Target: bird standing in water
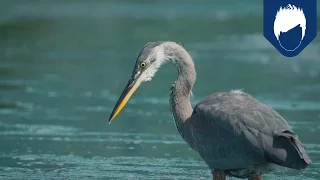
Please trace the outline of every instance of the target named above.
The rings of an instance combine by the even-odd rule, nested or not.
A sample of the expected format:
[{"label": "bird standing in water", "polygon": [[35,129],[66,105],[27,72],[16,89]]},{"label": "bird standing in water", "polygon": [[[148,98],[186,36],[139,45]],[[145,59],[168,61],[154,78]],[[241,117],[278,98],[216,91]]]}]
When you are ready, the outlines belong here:
[{"label": "bird standing in water", "polygon": [[273,109],[255,99],[250,95],[239,90],[213,93],[201,101],[193,108],[190,101],[192,89],[196,79],[196,75],[194,63],[191,57],[184,47],[178,43],[169,41],[148,42],[140,53],[137,60],[130,80],[121,95],[110,117],[109,122],[111,122],[119,113],[142,82],[150,81],[160,67],[166,62],[174,63],[178,71],[178,80],[172,85],[170,97],[170,105],[177,129],[184,140],[199,154],[209,167],[213,175],[213,180],[225,180],[227,176],[242,178],[247,178],[250,180],[262,180],[261,175],[266,172],[273,170],[276,166],[282,166],[294,169],[304,169],[310,165],[311,161],[298,138],[286,121]]}]

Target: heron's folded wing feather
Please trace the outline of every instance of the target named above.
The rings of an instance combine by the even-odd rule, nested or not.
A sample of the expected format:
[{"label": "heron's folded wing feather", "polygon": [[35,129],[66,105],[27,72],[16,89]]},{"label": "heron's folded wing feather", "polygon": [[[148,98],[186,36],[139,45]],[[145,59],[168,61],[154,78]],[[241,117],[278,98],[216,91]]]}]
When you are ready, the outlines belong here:
[{"label": "heron's folded wing feather", "polygon": [[214,126],[218,126],[225,129],[235,133],[240,137],[245,137],[251,139],[248,135],[248,133],[252,134],[255,138],[259,139],[259,132],[273,137],[273,133],[280,129],[285,130],[291,130],[291,129],[287,122],[275,111],[271,108],[256,100],[249,95],[245,93],[238,94],[228,93],[215,93],[205,99],[196,105],[194,112],[204,120],[210,122]]},{"label": "heron's folded wing feather", "polygon": [[[198,104],[194,109],[194,114],[200,117],[201,120],[209,123],[213,129],[218,127],[224,129],[235,136],[240,142],[245,143],[259,154],[265,154],[267,159],[277,163],[278,164],[288,166],[286,162],[286,157],[299,155],[300,159],[304,159],[307,163],[309,159],[296,135],[288,124],[277,112],[245,93],[215,93],[206,98]],[[274,144],[278,141],[279,137],[284,137],[289,136],[294,139],[290,146],[288,145],[279,147],[282,151],[275,152]],[[291,132],[288,134],[282,132],[284,132]],[[295,152],[291,150],[295,148]],[[287,137],[286,142],[289,142]]]}]

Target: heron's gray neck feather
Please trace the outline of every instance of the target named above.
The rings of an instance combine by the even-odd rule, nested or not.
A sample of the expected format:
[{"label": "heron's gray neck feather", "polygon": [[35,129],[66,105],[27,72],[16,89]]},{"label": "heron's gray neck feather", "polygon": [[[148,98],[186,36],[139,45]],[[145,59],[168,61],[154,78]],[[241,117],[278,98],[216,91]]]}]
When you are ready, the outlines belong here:
[{"label": "heron's gray neck feather", "polygon": [[169,47],[171,51],[165,51],[171,59],[176,66],[178,71],[178,79],[173,85],[171,89],[171,93],[170,102],[171,110],[175,120],[175,122],[179,132],[181,133],[182,128],[184,128],[184,124],[187,119],[191,116],[193,110],[190,102],[191,98],[191,94],[192,88],[196,79],[196,74],[193,60],[192,59],[185,49],[180,46]]}]

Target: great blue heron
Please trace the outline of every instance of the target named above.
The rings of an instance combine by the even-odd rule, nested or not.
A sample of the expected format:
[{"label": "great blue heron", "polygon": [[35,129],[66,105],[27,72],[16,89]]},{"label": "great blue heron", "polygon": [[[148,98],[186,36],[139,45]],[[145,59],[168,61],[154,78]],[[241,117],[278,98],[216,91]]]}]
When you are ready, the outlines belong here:
[{"label": "great blue heron", "polygon": [[304,169],[310,165],[311,161],[298,138],[286,121],[275,111],[271,108],[255,99],[250,95],[239,90],[235,90],[230,92],[223,92],[213,93],[197,104],[193,109],[190,102],[191,91],[196,79],[196,74],[193,60],[184,47],[178,43],[169,41],[148,42],[140,53],[138,57],[132,73],[132,76],[114,108],[109,120],[110,123],[119,113],[142,82],[150,81],[161,65],[166,62],[170,62],[176,65],[178,72],[178,80],[172,85],[170,97],[170,104],[177,129],[180,134],[187,143],[199,154],[209,167],[215,180],[225,180],[226,175],[241,178],[247,178],[251,180],[260,180],[263,173],[273,170],[276,165],[283,166],[294,169]]}]

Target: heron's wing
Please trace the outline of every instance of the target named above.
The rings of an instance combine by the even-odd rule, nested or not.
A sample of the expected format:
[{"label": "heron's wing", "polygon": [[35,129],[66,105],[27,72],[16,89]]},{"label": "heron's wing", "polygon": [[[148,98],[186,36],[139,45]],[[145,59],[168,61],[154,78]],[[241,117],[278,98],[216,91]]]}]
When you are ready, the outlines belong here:
[{"label": "heron's wing", "polygon": [[[224,146],[230,149],[230,155],[235,155],[240,166],[242,162],[246,164],[268,161],[289,167],[296,168],[301,167],[301,159],[308,163],[310,160],[303,148],[296,134],[291,129],[287,122],[275,111],[271,108],[256,100],[246,93],[240,92],[232,92],[228,93],[216,93],[209,96],[195,106],[192,117],[197,117],[192,119],[192,129],[193,133],[204,134],[204,129],[211,132],[211,137],[212,144],[217,143],[217,145],[212,145],[212,148],[217,148]],[[205,146],[211,140],[200,140],[196,140]],[[293,162],[299,162],[299,165],[292,165]],[[219,139],[224,139],[222,145]],[[198,143],[197,145],[202,146]]]}]

